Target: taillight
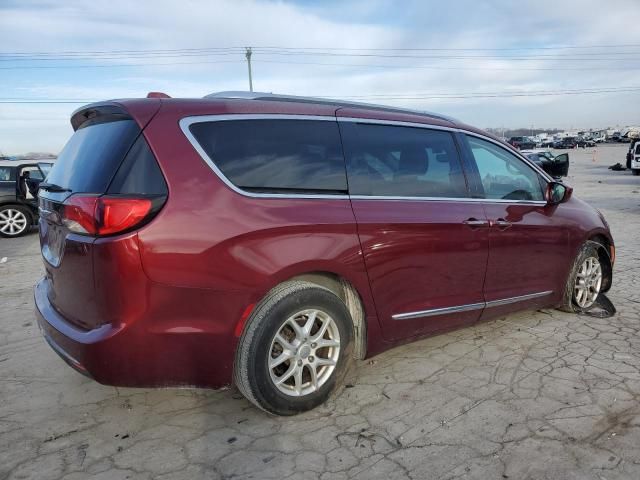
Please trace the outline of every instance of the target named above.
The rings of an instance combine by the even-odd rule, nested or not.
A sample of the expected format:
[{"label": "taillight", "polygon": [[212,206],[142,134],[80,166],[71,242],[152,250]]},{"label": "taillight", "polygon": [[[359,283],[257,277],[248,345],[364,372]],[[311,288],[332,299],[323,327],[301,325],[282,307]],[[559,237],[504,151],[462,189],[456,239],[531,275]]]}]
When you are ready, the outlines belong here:
[{"label": "taillight", "polygon": [[73,195],[64,202],[62,213],[62,221],[70,231],[81,234],[96,236],[117,234],[131,229],[148,219],[154,210],[154,201],[149,198],[140,198],[109,196],[81,195]]}]

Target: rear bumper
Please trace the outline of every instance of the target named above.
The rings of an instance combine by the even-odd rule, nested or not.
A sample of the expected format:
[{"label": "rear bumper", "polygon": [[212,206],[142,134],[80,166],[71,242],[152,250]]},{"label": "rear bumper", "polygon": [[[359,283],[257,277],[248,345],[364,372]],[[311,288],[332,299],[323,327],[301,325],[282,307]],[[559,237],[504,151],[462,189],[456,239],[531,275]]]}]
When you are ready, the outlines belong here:
[{"label": "rear bumper", "polygon": [[92,330],[80,330],[68,322],[52,305],[48,295],[50,281],[43,277],[35,287],[34,296],[37,321],[44,337],[55,352],[75,370],[103,384],[133,387],[186,386],[218,388],[231,383],[233,364],[237,339],[234,334],[235,320],[240,317],[246,296],[230,292],[215,292],[156,285],[148,287],[150,296],[165,300],[155,308],[144,309],[144,316],[123,319],[115,326],[107,324]]}]

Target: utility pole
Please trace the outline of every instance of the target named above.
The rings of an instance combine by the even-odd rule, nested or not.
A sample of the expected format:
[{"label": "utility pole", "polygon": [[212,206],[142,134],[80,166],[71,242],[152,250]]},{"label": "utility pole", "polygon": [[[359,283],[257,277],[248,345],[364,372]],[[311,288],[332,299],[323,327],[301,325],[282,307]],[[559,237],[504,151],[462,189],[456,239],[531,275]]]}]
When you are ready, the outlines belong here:
[{"label": "utility pole", "polygon": [[246,51],[245,55],[247,60],[248,66],[249,83],[250,91],[253,92],[252,75],[251,61],[252,51],[251,47],[246,47]]}]

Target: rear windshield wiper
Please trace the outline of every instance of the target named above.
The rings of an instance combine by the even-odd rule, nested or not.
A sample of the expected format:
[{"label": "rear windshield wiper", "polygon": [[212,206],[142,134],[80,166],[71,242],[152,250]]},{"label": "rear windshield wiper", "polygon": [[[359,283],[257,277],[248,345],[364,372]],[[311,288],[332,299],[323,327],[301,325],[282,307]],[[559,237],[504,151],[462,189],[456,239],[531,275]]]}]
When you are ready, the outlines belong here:
[{"label": "rear windshield wiper", "polygon": [[44,182],[39,184],[38,188],[48,191],[53,192],[70,192],[73,190],[66,188],[62,187],[56,184]]}]

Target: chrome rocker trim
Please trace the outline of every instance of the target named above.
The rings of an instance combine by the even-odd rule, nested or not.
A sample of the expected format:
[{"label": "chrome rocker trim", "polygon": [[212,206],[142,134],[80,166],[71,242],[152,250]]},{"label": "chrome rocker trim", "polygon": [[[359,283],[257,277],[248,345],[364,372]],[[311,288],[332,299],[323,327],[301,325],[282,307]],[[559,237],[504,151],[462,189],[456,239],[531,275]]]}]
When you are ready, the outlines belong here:
[{"label": "chrome rocker trim", "polygon": [[545,291],[503,299],[458,306],[439,308],[413,312],[392,315],[392,319],[397,320],[405,320],[428,317],[432,316],[463,312],[506,305],[551,295],[554,291]]}]

